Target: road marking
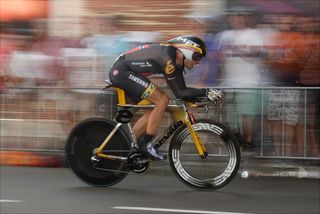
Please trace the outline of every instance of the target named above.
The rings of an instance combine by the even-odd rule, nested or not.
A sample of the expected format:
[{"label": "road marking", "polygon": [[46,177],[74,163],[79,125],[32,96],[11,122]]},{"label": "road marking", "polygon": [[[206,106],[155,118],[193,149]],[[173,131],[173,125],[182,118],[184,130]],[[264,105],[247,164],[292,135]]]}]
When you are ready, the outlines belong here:
[{"label": "road marking", "polygon": [[0,203],[19,203],[24,201],[18,200],[10,200],[4,199],[0,199]]},{"label": "road marking", "polygon": [[168,212],[185,213],[203,214],[247,214],[249,213],[232,212],[214,211],[195,210],[191,210],[175,209],[157,208],[147,207],[132,207],[116,206],[118,207],[113,207],[113,209],[134,210],[145,211],[163,212]]}]

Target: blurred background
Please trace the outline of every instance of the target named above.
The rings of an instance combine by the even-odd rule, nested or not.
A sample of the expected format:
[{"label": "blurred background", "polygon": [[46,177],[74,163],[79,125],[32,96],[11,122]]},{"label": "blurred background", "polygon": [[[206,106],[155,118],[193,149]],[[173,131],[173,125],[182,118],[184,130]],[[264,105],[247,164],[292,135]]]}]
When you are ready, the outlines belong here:
[{"label": "blurred background", "polygon": [[[297,160],[304,164],[319,165],[320,155],[319,144],[320,64],[319,56],[320,50],[320,5],[319,0],[144,0],[67,0],[0,0],[0,151],[63,152],[66,137],[74,125],[86,118],[96,116],[112,119],[116,111],[116,97],[112,90],[102,91],[110,67],[119,54],[141,44],[156,42],[162,42],[179,35],[192,34],[203,38],[208,47],[208,56],[193,71],[187,72],[185,77],[188,85],[196,87],[215,87],[224,89],[225,95],[221,103],[207,113],[194,112],[200,116],[217,120],[231,128],[238,137],[249,156],[266,160]],[[159,85],[166,90],[168,86],[160,80]],[[163,122],[164,127],[171,121],[166,118]]]}]

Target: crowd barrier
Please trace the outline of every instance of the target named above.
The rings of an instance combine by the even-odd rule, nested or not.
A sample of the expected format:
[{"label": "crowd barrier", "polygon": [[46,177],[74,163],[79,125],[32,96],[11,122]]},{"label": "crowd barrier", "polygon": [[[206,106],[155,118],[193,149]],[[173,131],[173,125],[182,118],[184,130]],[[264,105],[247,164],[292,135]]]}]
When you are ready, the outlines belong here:
[{"label": "crowd barrier", "polygon": [[[241,141],[247,128],[244,122],[246,116],[250,116],[253,125],[252,138],[255,145],[252,155],[259,158],[280,158],[310,160],[320,160],[319,149],[319,87],[307,88],[280,88],[266,87],[245,89],[224,88],[224,99],[216,106],[210,107],[208,113],[201,110],[194,112],[197,116],[216,120],[231,128]],[[112,89],[106,91],[95,88],[44,88],[11,88],[4,93],[0,94],[0,147],[2,151],[14,151],[63,152],[65,141],[71,129],[82,120],[91,117],[102,117],[112,119],[116,112],[117,97]],[[161,127],[165,127],[170,121],[167,116],[162,122]],[[274,126],[278,127],[275,132]],[[254,108],[257,112],[251,109]]]}]

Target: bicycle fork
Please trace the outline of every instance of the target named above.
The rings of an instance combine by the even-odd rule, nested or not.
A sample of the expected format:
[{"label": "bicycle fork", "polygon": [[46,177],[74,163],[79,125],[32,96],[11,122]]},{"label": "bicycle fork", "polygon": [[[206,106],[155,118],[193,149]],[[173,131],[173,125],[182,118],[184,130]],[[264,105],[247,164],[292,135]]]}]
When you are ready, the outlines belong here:
[{"label": "bicycle fork", "polygon": [[199,155],[202,159],[205,159],[208,155],[208,154],[205,147],[201,141],[201,140],[197,133],[194,129],[190,121],[191,120],[185,119],[184,122],[187,126],[188,129],[190,133],[197,150]]},{"label": "bicycle fork", "polygon": [[200,138],[197,133],[194,129],[192,125],[196,123],[195,119],[191,113],[187,110],[186,106],[182,105],[182,112],[181,109],[173,108],[169,110],[171,112],[173,120],[175,121],[179,121],[182,120],[184,124],[186,124],[187,127],[193,141],[200,157],[204,159],[208,156],[207,150],[206,149]]}]

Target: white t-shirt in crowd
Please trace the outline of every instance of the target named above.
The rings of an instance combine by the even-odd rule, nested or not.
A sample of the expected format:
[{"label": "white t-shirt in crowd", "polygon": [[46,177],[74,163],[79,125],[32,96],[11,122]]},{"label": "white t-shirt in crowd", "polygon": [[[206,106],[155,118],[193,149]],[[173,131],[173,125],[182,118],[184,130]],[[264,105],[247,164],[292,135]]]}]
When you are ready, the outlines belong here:
[{"label": "white t-shirt in crowd", "polygon": [[222,70],[223,74],[222,81],[221,85],[231,87],[245,87],[256,86],[259,82],[262,65],[259,55],[250,55],[251,48],[253,47],[259,50],[263,48],[263,38],[261,34],[258,30],[248,28],[241,30],[228,30],[221,33],[220,43],[223,53],[225,57],[225,61]]},{"label": "white t-shirt in crowd", "polygon": [[52,69],[54,64],[54,57],[50,56],[44,54],[39,52],[19,51],[14,51],[11,55],[9,61],[9,75],[23,78],[23,82],[18,86],[25,87],[34,87],[37,81],[45,80],[47,81],[55,79]]}]

